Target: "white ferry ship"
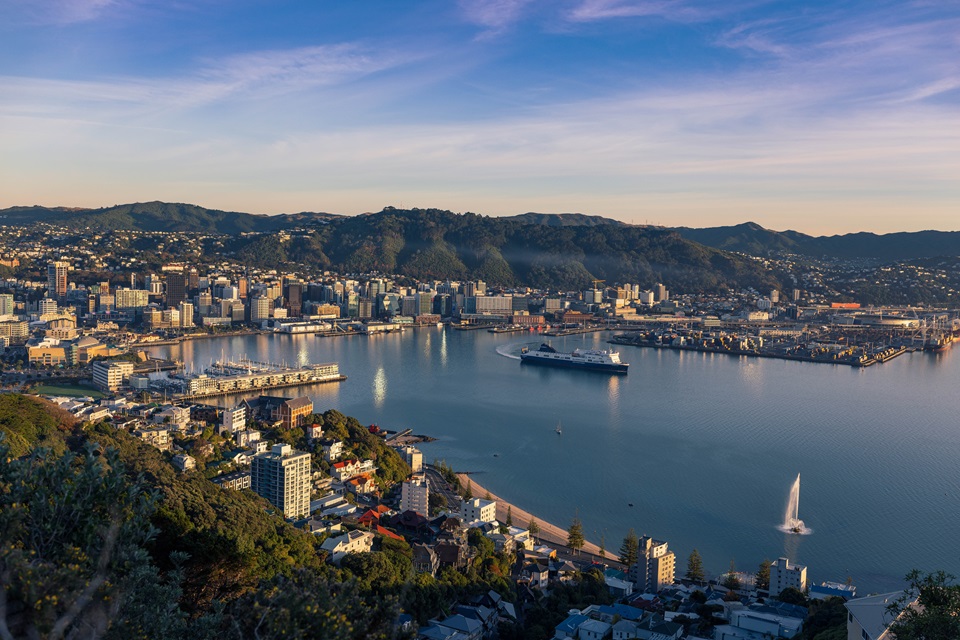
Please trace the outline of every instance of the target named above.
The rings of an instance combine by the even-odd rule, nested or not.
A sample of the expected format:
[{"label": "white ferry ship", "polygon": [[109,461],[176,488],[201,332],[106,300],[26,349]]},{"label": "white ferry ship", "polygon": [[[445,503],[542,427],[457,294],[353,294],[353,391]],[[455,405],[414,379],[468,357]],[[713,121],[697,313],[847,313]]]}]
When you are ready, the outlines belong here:
[{"label": "white ferry ship", "polygon": [[537,351],[531,351],[527,348],[521,349],[521,363],[558,367],[584,369],[617,374],[627,374],[629,365],[620,361],[619,352],[607,350],[582,350],[576,349],[571,353],[559,352],[548,344],[543,343]]}]

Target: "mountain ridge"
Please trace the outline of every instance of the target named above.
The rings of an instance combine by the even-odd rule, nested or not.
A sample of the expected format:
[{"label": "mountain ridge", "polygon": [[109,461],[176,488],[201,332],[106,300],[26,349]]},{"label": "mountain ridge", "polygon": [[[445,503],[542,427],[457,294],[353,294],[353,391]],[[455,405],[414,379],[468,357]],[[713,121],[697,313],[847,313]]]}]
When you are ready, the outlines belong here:
[{"label": "mountain ridge", "polygon": [[[557,229],[584,228],[638,228],[671,230],[688,240],[716,249],[766,257],[782,254],[798,254],[812,257],[897,259],[924,258],[960,254],[960,231],[929,230],[880,234],[865,231],[816,237],[796,230],[774,231],[752,221],[732,225],[700,228],[635,225],[602,216],[578,213],[546,213],[529,212],[512,216],[478,216],[483,219],[496,220],[527,227],[547,227]],[[308,211],[279,214],[261,214],[211,209],[192,204],[151,201],[98,208],[26,206],[15,206],[0,210],[0,222],[12,225],[26,225],[41,222],[105,230],[179,231],[236,235],[247,233],[269,233],[304,227],[318,227],[329,224],[355,226],[348,221],[369,220],[393,211],[408,211],[391,207],[357,216]],[[472,217],[478,214],[452,214]]]}]

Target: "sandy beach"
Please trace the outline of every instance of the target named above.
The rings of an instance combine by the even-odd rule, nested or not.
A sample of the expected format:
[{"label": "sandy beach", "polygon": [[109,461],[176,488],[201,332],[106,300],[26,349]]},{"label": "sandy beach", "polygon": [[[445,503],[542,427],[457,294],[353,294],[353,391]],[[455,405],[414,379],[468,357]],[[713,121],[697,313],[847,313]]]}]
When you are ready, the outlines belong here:
[{"label": "sandy beach", "polygon": [[[527,527],[531,519],[535,519],[539,525],[540,531],[537,537],[546,542],[551,542],[566,545],[568,537],[567,529],[548,522],[526,511],[494,494],[476,482],[474,478],[466,474],[458,473],[457,475],[462,485],[466,487],[469,481],[473,496],[482,498],[488,493],[497,503],[497,520],[505,523],[508,505],[511,509],[512,520],[515,526]],[[599,554],[599,546],[592,542],[586,541],[581,551],[594,554]],[[606,557],[610,557],[609,549]]]}]

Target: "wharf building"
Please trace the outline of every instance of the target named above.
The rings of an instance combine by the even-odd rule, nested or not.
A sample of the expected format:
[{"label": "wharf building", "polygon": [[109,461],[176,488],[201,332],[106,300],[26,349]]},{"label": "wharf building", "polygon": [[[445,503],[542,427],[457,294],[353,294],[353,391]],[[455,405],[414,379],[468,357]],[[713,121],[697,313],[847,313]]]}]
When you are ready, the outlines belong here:
[{"label": "wharf building", "polygon": [[781,557],[770,565],[770,587],[769,592],[771,596],[779,596],[784,589],[793,588],[802,592],[806,591],[807,585],[807,566],[792,563],[786,558]]},{"label": "wharf building", "polygon": [[212,375],[203,374],[186,380],[184,392],[189,396],[204,396],[251,391],[268,388],[335,381],[343,380],[337,363],[330,364],[316,365],[300,369],[285,369],[233,375]]},{"label": "wharf building", "polygon": [[629,578],[640,592],[657,592],[675,582],[675,567],[676,561],[675,554],[668,549],[668,542],[655,540],[648,536],[643,536],[639,542],[639,550],[638,561],[628,569]]},{"label": "wharf building", "polygon": [[308,517],[310,510],[310,486],[311,472],[310,467],[311,457],[309,453],[294,450],[290,445],[278,444],[272,447],[271,451],[258,454],[252,458],[251,475],[251,487],[253,491],[281,510],[285,518],[294,519]]}]

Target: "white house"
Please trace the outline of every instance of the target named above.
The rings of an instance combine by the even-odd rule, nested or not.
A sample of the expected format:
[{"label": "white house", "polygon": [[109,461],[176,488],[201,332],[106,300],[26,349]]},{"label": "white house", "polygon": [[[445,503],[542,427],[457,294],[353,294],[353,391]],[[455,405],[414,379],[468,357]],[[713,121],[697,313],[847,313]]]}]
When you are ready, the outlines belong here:
[{"label": "white house", "polygon": [[327,539],[320,547],[330,553],[330,561],[334,564],[338,565],[344,556],[350,553],[358,553],[371,551],[374,538],[374,534],[358,530],[354,530],[343,535]]},{"label": "white house", "polygon": [[463,522],[468,523],[476,521],[485,522],[496,522],[496,501],[475,498],[471,500],[464,500],[461,504],[460,514]]}]

